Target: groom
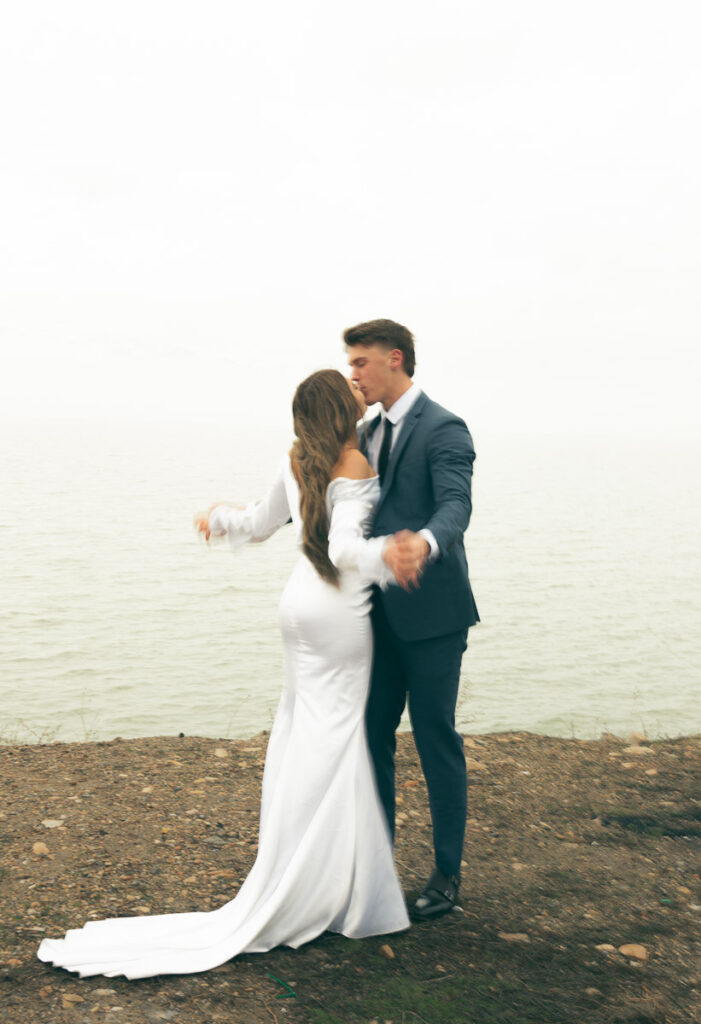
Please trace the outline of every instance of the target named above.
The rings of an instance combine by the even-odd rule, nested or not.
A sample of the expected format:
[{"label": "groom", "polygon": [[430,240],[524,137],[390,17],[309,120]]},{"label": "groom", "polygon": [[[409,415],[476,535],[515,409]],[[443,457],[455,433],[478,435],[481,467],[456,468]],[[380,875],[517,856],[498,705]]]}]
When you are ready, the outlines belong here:
[{"label": "groom", "polygon": [[434,919],[452,910],[457,900],[467,806],[467,779],[462,739],[455,729],[454,720],[462,655],[467,645],[467,629],[479,620],[469,581],[463,539],[470,518],[472,465],[475,455],[470,433],[462,420],[429,399],[412,380],[415,362],[413,336],[406,327],[384,318],[357,325],[343,332],[352,377],[368,404],[381,403],[381,412],[369,425],[367,440],[360,445],[380,477],[381,491],[372,533],[376,536],[398,534],[396,543],[384,556],[404,589],[397,587],[375,592],[373,607],[374,659],[367,713],[368,738],[380,796],[393,834],[395,815],[394,773],[395,733],[407,700],[414,736],[427,785],[433,828],[436,867],[413,908],[414,920]]}]

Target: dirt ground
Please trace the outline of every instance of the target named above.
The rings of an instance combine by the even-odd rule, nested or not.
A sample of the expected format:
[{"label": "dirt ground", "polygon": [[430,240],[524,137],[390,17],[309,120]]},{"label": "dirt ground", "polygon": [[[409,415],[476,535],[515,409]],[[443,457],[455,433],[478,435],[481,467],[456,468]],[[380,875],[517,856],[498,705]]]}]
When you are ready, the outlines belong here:
[{"label": "dirt ground", "polygon": [[[462,912],[398,935],[355,941],[327,934],[300,949],[241,956],[204,975],[165,976],[130,983],[124,979],[80,978],[38,962],[35,949],[43,935],[55,937],[89,918],[212,909],[232,898],[255,858],[260,787],[266,735],[243,741],[163,737],[125,741],[0,747],[0,1021],[4,1024],[104,1024],[234,1024],[421,1024],[517,1024],[553,1022],[667,1024],[700,1020],[701,963],[694,945],[701,908],[699,885],[701,814],[698,737],[651,743],[608,736],[596,742],[556,739],[521,733],[465,737],[470,771],[470,810],[461,896]],[[431,838],[425,788],[410,735],[400,735],[398,761],[400,802],[396,859],[408,901],[413,901],[431,869]]]}]

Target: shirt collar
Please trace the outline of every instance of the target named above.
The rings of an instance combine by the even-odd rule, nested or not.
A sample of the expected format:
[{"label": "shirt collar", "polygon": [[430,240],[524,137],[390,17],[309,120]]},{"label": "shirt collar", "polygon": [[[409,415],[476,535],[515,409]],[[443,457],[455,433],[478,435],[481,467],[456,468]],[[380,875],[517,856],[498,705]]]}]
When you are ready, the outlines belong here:
[{"label": "shirt collar", "polygon": [[409,411],[422,392],[420,387],[413,382],[410,386],[390,408],[386,413],[383,409],[382,414],[383,419],[387,417],[395,428],[406,415]]}]

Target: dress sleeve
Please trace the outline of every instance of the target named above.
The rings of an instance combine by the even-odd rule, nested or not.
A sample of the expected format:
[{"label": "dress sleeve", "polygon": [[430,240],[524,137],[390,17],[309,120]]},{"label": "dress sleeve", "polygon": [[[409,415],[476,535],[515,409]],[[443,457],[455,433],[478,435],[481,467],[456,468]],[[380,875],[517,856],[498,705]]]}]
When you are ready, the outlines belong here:
[{"label": "dress sleeve", "polygon": [[385,590],[389,584],[397,582],[393,574],[382,558],[382,554],[388,537],[365,538],[364,527],[374,512],[374,505],[361,497],[353,496],[352,489],[347,488],[345,494],[340,492],[340,487],[336,492],[330,518],[328,552],[330,561],[341,571],[357,571],[366,583],[375,583]]},{"label": "dress sleeve", "polygon": [[249,503],[245,508],[237,509],[225,505],[215,506],[210,515],[210,529],[213,535],[227,535],[232,548],[237,548],[249,542],[260,542],[265,540],[290,519],[290,511],[285,482],[286,461],[280,465],[276,479],[264,498],[256,502]]}]

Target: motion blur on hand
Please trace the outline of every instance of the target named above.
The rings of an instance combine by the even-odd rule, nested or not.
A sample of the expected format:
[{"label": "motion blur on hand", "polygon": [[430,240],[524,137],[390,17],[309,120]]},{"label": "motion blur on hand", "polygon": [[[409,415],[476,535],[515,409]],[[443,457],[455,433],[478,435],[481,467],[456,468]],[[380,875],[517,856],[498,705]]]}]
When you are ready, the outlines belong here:
[{"label": "motion blur on hand", "polygon": [[205,540],[209,541],[211,534],[209,522],[209,512],[198,513],[194,518],[194,524],[198,534],[203,533],[205,534]]},{"label": "motion blur on hand", "polygon": [[430,549],[428,542],[424,537],[411,531],[403,530],[394,535],[389,540],[383,553],[383,559],[395,575],[398,584],[408,591],[413,587],[417,588],[420,584],[420,577],[426,564]]}]

